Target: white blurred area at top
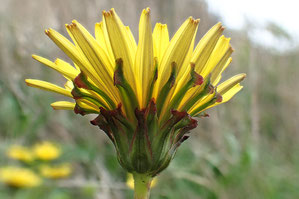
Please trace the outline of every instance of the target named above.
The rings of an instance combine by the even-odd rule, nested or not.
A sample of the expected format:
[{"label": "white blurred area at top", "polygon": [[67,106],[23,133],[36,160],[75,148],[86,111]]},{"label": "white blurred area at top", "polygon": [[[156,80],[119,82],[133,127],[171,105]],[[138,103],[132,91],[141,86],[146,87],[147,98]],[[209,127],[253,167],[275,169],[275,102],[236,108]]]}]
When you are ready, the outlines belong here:
[{"label": "white blurred area at top", "polygon": [[230,29],[246,29],[250,38],[253,42],[266,47],[273,48],[280,51],[290,50],[298,46],[299,42],[299,22],[298,24],[299,14],[298,10],[299,6],[299,0],[207,0],[210,11],[220,16],[224,26]]}]

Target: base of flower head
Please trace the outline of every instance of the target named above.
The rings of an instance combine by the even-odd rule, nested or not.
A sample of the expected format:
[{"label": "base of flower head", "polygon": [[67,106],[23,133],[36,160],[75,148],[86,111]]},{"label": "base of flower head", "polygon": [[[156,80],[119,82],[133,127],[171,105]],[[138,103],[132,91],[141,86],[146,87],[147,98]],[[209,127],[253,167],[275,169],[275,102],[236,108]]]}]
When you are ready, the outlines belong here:
[{"label": "base of flower head", "polygon": [[119,162],[126,170],[130,172],[145,173],[151,176],[155,176],[156,175],[167,167],[174,156],[177,148],[190,136],[186,135],[189,131],[197,126],[197,121],[193,119],[185,112],[181,112],[174,110],[171,111],[171,115],[165,123],[161,124],[158,121],[156,104],[153,98],[145,109],[135,109],[135,121],[129,121],[123,113],[121,103],[115,110],[107,110],[102,107],[99,116],[90,122],[104,131],[113,143],[116,149]]}]

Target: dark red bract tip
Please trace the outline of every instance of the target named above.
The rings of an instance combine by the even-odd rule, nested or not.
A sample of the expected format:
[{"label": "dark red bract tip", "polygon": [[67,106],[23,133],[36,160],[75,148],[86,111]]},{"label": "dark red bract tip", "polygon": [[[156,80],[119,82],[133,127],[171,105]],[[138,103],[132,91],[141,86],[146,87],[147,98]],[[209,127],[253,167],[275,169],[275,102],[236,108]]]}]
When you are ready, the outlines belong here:
[{"label": "dark red bract tip", "polygon": [[222,102],[223,98],[218,92],[216,95],[216,102],[218,103]]},{"label": "dark red bract tip", "polygon": [[76,103],[74,110],[75,114],[79,114],[83,116],[86,114],[85,110],[83,109]]},{"label": "dark red bract tip", "polygon": [[204,78],[200,75],[198,73],[194,72],[195,79],[194,84],[194,86],[199,85],[200,85],[204,82]]},{"label": "dark red bract tip", "polygon": [[203,117],[209,117],[209,114],[205,113],[204,112]]},{"label": "dark red bract tip", "polygon": [[74,80],[74,84],[79,88],[89,89],[89,88],[84,81],[84,74],[80,73]]},{"label": "dark red bract tip", "polygon": [[71,92],[72,95],[75,100],[76,98],[76,100],[82,97],[81,93],[77,91],[79,90],[75,88],[73,88]]},{"label": "dark red bract tip", "polygon": [[137,108],[135,110],[135,115],[138,121],[140,121],[140,119],[144,119],[143,120],[145,119],[146,109],[147,108],[144,108],[140,110]]},{"label": "dark red bract tip", "polygon": [[186,135],[182,137],[181,142],[181,143],[188,139],[190,137]]},{"label": "dark red bract tip", "polygon": [[182,112],[175,110],[171,110],[172,115],[175,116],[179,118],[183,118],[189,114],[185,111],[180,111]]},{"label": "dark red bract tip", "polygon": [[155,114],[157,111],[156,103],[155,102],[155,98],[152,98],[149,103],[148,110],[149,108],[149,113],[151,114]]},{"label": "dark red bract tip", "polygon": [[213,85],[210,84],[209,86],[208,84],[209,94],[212,94],[213,93],[215,89]]},{"label": "dark red bract tip", "polygon": [[98,125],[98,121],[97,123],[96,119],[92,120],[89,122],[93,125],[97,126]]},{"label": "dark red bract tip", "polygon": [[197,120],[191,118],[190,124],[188,125],[190,128],[190,130],[196,128],[198,124]]}]

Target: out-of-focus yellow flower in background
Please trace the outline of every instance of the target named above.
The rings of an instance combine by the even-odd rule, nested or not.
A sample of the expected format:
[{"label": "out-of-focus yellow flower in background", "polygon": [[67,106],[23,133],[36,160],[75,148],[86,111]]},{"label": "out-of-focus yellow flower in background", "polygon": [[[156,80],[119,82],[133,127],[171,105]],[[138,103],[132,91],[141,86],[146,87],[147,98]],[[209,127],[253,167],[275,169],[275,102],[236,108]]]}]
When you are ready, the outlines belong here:
[{"label": "out-of-focus yellow flower in background", "polygon": [[13,159],[19,160],[25,162],[32,162],[34,159],[34,155],[30,149],[26,147],[18,145],[13,145],[8,149],[7,154],[7,156]]},{"label": "out-of-focus yellow flower in background", "polygon": [[[130,172],[129,174],[128,172],[126,184],[130,189],[134,190],[134,181],[133,176]],[[153,178],[153,179],[151,183],[151,188],[155,187],[157,183],[157,177]]]},{"label": "out-of-focus yellow flower in background", "polygon": [[61,149],[53,143],[46,141],[39,143],[34,146],[33,149],[34,153],[38,159],[48,161],[56,159],[60,156],[61,152]]},{"label": "out-of-focus yellow flower in background", "polygon": [[47,178],[55,179],[68,177],[71,174],[72,170],[71,166],[68,164],[63,164],[59,165],[51,166],[47,165],[43,165],[40,167],[40,171],[41,175]]},{"label": "out-of-focus yellow flower in background", "polygon": [[21,168],[10,166],[6,167],[0,168],[0,181],[7,185],[19,188],[32,187],[34,187],[40,185],[42,181],[41,180],[38,175],[37,175],[32,171],[29,169]]}]

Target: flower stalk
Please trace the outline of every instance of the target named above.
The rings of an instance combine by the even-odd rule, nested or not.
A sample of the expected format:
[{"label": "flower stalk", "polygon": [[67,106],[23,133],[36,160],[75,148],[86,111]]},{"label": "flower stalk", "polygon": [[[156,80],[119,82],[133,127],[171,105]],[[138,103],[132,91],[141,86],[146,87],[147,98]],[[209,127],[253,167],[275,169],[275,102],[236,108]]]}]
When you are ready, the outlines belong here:
[{"label": "flower stalk", "polygon": [[150,176],[146,174],[134,173],[133,172],[134,184],[134,199],[149,199],[150,194],[150,190],[151,184],[153,178]]}]

